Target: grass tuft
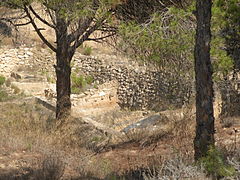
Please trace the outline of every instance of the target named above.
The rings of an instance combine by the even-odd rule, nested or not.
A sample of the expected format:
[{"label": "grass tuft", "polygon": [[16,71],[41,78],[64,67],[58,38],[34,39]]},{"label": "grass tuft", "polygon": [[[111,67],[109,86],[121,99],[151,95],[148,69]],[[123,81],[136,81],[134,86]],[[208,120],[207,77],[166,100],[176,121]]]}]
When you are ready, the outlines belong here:
[{"label": "grass tuft", "polygon": [[4,76],[0,75],[0,86],[1,86],[5,83],[6,79]]}]

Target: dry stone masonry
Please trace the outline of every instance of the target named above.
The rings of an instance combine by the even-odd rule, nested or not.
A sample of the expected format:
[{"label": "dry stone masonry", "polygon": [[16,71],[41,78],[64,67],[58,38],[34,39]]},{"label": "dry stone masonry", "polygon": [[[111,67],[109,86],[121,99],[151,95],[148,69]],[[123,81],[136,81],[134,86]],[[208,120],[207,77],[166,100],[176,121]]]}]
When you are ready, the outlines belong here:
[{"label": "dry stone masonry", "polygon": [[8,76],[13,72],[21,71],[22,70],[29,71],[33,71],[36,73],[38,73],[34,70],[36,70],[39,72],[46,71],[54,71],[53,65],[54,57],[48,50],[44,49],[29,48],[25,47],[13,48],[4,47],[0,49],[0,74],[2,74]]},{"label": "dry stone masonry", "polygon": [[[176,84],[176,80],[171,82],[167,78],[170,74],[160,72],[146,69],[146,67],[138,67],[132,68],[126,65],[122,65],[125,63],[117,63],[110,65],[103,64],[101,60],[90,57],[82,57],[74,59],[74,65],[82,72],[93,77],[95,81],[100,84],[109,81],[113,80],[117,80],[119,85],[117,91],[119,102],[120,107],[134,110],[141,109],[155,109],[162,110],[168,108],[170,104],[177,106],[181,106],[191,93],[191,84],[184,82],[181,84]],[[175,88],[180,87],[179,90]],[[178,81],[177,83],[182,82]]]},{"label": "dry stone masonry", "polygon": [[223,118],[228,117],[240,116],[240,71],[236,71],[234,72],[233,72],[226,78],[221,82],[219,84],[219,88],[221,93],[222,103],[222,108],[221,115],[219,115]]},{"label": "dry stone masonry", "polygon": [[[118,96],[118,103],[122,108],[126,108],[134,110],[139,109],[144,109],[163,110],[172,106],[175,107],[179,107],[189,100],[192,93],[193,84],[192,79],[187,80],[180,77],[171,80],[172,74],[149,69],[145,66],[141,66],[136,63],[124,59],[120,59],[116,56],[110,55],[99,55],[98,57],[90,56],[84,56],[77,52],[73,58],[72,65],[72,71],[79,72],[92,76],[97,84],[101,84],[108,81],[117,80],[118,84],[117,94]],[[55,55],[50,50],[41,48],[27,47],[12,48],[6,47],[2,47],[0,50],[0,74],[7,76],[15,75],[19,71],[33,71],[41,74],[48,73],[54,77],[55,74],[53,66],[55,63]],[[223,99],[226,103],[223,103],[223,107],[229,107],[229,103],[239,108],[240,80],[239,72],[234,75],[234,82],[229,78],[221,88]],[[232,114],[238,114],[235,110]]]},{"label": "dry stone masonry", "polygon": [[[99,57],[86,56],[76,53],[73,59],[73,71],[79,71],[92,76],[96,83],[101,84],[108,81],[114,80],[118,80],[118,88],[117,92],[119,105],[123,108],[136,109],[153,109],[158,108],[165,109],[170,103],[179,106],[183,104],[184,100],[182,97],[186,97],[186,92],[189,92],[188,87],[183,84],[181,86],[183,91],[179,90],[174,93],[172,87],[177,85],[166,80],[168,79],[165,74],[155,71],[151,71],[143,66],[139,66],[135,63],[123,59],[119,60],[116,56],[102,55]],[[49,50],[45,49],[29,48],[25,47],[13,48],[10,49],[6,47],[1,49],[0,54],[0,74],[3,74],[7,76],[16,75],[18,71],[31,71],[41,73],[47,72],[54,75],[54,70],[53,66],[55,57]]]}]

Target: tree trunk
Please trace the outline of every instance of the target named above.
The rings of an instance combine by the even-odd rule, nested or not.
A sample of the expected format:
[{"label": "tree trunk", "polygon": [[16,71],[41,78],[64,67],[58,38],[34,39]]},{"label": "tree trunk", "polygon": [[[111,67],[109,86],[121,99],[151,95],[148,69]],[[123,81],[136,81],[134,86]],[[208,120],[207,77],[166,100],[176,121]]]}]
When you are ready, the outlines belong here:
[{"label": "tree trunk", "polygon": [[56,57],[57,61],[57,65],[55,68],[57,80],[56,86],[57,92],[56,118],[59,119],[64,119],[70,115],[71,109],[71,102],[70,98],[71,92],[71,78],[70,80],[71,74],[71,69],[70,64],[72,57],[70,54],[69,50],[70,44],[68,43],[67,36],[67,24],[64,19],[60,18],[57,18],[57,27],[56,32],[57,48]]},{"label": "tree trunk", "polygon": [[68,58],[67,57],[60,54],[57,54],[57,62],[56,71],[57,81],[56,86],[57,90],[56,117],[58,119],[63,119],[69,116],[71,111],[71,102],[70,98],[71,90],[71,78],[70,80],[71,72],[70,63]]},{"label": "tree trunk", "polygon": [[210,145],[214,146],[214,124],[213,101],[213,92],[212,71],[212,67],[210,57],[210,50],[211,32],[210,28],[211,16],[211,12],[212,0],[197,0],[196,5],[197,11],[196,9],[197,24],[195,48],[194,56],[195,60],[195,65],[196,97],[196,135],[194,140],[195,160],[197,160],[202,157],[205,157]]}]

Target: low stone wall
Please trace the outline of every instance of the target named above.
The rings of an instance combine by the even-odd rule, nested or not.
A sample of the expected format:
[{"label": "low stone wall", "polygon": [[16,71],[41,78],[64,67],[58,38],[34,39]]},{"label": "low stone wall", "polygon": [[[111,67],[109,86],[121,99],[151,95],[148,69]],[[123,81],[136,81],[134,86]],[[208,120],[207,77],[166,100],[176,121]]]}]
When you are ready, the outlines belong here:
[{"label": "low stone wall", "polygon": [[184,81],[178,77],[179,79],[172,80],[172,83],[167,76],[171,78],[171,74],[163,73],[156,71],[150,70],[145,67],[140,67],[132,68],[127,66],[119,65],[107,65],[103,64],[100,60],[93,58],[89,57],[81,58],[74,60],[74,66],[84,73],[93,77],[95,81],[101,84],[107,81],[113,80],[117,80],[119,85],[117,92],[120,107],[134,110],[141,109],[163,110],[169,108],[169,106],[176,107],[180,107],[190,96],[192,88],[191,83]]},{"label": "low stone wall", "polygon": [[[79,68],[79,71],[92,76],[98,84],[113,80],[117,80],[119,85],[117,91],[119,105],[123,108],[136,109],[145,109],[162,110],[173,107],[179,107],[184,103],[188,101],[192,93],[193,85],[192,79],[188,80],[181,76],[171,80],[172,74],[164,72],[164,73],[153,70],[149,70],[146,66],[139,66],[137,63],[122,59],[118,59],[118,56],[102,55],[98,57],[84,56],[77,52],[73,58],[73,71]],[[50,50],[24,47],[14,48],[2,47],[0,50],[0,74],[8,76],[13,72],[24,70],[28,71],[32,69],[33,72],[44,73],[45,71],[50,73],[54,76],[55,74],[53,66],[55,63],[55,55]],[[240,116],[240,72],[236,72],[230,76],[224,81],[218,84],[222,100],[222,107],[221,116]]]},{"label": "low stone wall", "polygon": [[219,83],[222,103],[222,110],[220,116],[221,118],[230,117],[235,117],[240,116],[240,72],[232,72],[226,79]]},{"label": "low stone wall", "polygon": [[[73,58],[72,64],[73,66],[72,70],[80,69],[79,71],[92,76],[97,84],[101,84],[108,81],[117,80],[119,85],[117,91],[119,105],[123,108],[126,108],[134,110],[139,109],[152,109],[163,110],[169,108],[169,106],[180,107],[186,100],[190,94],[191,90],[191,85],[180,78],[176,81],[169,81],[170,74],[158,72],[153,70],[149,70],[146,66],[140,66],[135,62],[124,59],[120,59],[116,56],[106,55],[99,55],[99,57],[87,56],[81,55],[80,53],[76,53]],[[8,76],[13,72],[31,72],[43,74],[46,73],[55,75],[53,66],[55,63],[55,55],[47,49],[22,47],[16,48],[10,48],[6,47],[0,49],[0,74]]]},{"label": "low stone wall", "polygon": [[4,48],[0,48],[0,74],[2,74],[9,77],[12,72],[23,71],[31,71],[35,73],[40,73],[44,71],[49,71],[53,72],[54,70],[53,65],[55,60],[54,56],[49,50],[45,49],[40,49],[25,47],[14,48],[2,47]]}]

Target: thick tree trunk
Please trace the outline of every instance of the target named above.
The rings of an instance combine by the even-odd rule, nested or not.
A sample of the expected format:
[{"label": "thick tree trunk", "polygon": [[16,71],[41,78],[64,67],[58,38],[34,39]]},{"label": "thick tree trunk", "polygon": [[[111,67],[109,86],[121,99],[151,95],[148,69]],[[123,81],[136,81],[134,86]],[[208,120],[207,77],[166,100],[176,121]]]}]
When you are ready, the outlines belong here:
[{"label": "thick tree trunk", "polygon": [[71,71],[69,59],[65,56],[64,56],[59,53],[58,55],[57,53],[57,64],[56,68],[57,84],[56,86],[57,90],[57,97],[56,114],[56,118],[59,119],[64,119],[70,115],[71,107],[71,102],[70,98],[71,90],[71,81],[70,77],[71,75]]},{"label": "thick tree trunk", "polygon": [[196,0],[197,8],[196,15],[197,19],[197,23],[196,40],[194,56],[195,58],[196,97],[196,134],[194,142],[195,158],[197,160],[200,158],[205,156],[209,148],[209,146],[214,145],[214,124],[213,101],[213,92],[212,71],[212,67],[210,57],[210,50],[211,32],[210,28],[211,16],[211,12],[212,0]]},{"label": "thick tree trunk", "polygon": [[70,64],[72,57],[70,54],[69,49],[70,45],[67,39],[67,24],[64,19],[60,18],[57,18],[57,25],[58,29],[56,29],[57,50],[56,54],[57,64],[55,68],[57,80],[56,86],[57,92],[56,118],[59,119],[64,119],[70,115],[71,109],[71,102],[70,98],[71,92],[71,78],[70,80],[71,74],[71,69]]}]

